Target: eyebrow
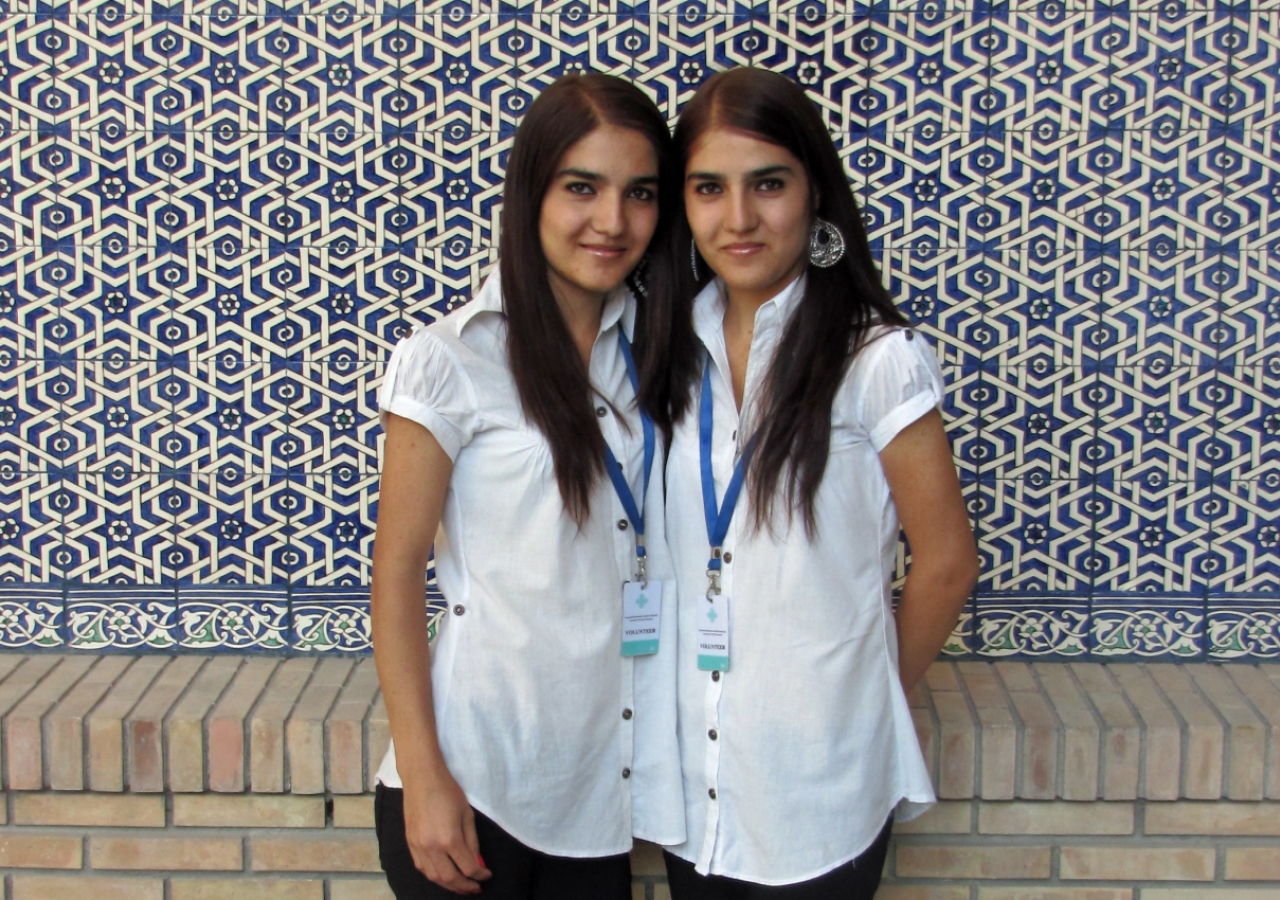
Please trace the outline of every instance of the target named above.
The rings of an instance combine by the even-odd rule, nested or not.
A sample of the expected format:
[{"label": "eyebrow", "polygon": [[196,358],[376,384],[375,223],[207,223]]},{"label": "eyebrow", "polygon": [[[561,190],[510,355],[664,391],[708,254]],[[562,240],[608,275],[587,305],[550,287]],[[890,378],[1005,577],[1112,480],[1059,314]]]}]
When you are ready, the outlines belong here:
[{"label": "eyebrow", "polygon": [[[793,171],[790,166],[782,164],[756,169],[746,174],[747,179],[759,178],[774,174]],[[707,172],[690,172],[685,181],[694,180],[716,180],[723,181],[728,179],[723,174]]]},{"label": "eyebrow", "polygon": [[[586,170],[571,168],[561,169],[557,174],[557,178],[564,177],[574,177],[595,182],[607,182],[608,180],[604,175]],[[656,184],[659,180],[657,174],[646,174],[632,179],[629,184]]]}]

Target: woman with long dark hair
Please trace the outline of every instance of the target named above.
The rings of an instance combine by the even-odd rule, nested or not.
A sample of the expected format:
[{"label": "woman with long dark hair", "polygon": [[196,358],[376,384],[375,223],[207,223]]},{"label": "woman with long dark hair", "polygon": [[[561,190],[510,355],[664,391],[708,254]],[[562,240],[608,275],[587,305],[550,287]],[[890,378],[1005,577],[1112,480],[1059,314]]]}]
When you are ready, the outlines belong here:
[{"label": "woman with long dark hair", "polygon": [[[688,228],[681,265],[687,301],[674,312],[671,363],[645,384],[648,398],[670,410],[674,429],[667,471],[667,533],[676,571],[680,624],[679,719],[687,840],[668,849],[667,864],[673,900],[732,898],[872,898],[878,884],[894,812],[905,818],[935,800],[904,695],[933,660],[953,627],[977,575],[976,551],[941,418],[942,378],[926,340],[908,327],[881,285],[858,210],[833,142],[804,92],[781,75],[745,67],[718,74],[705,83],[682,113],[675,135]],[[900,526],[910,542],[912,561],[895,618],[890,591]]]},{"label": "woman with long dark hair", "polygon": [[[378,771],[375,815],[383,867],[398,900],[483,891],[487,897],[557,900],[631,897],[628,852],[634,836],[668,843],[684,836],[675,742],[674,601],[662,617],[662,580],[670,578],[661,511],[663,442],[636,402],[641,372],[651,380],[664,348],[650,338],[665,313],[643,295],[670,292],[667,234],[679,203],[668,128],[653,104],[634,86],[607,75],[559,79],[535,100],[518,129],[507,165],[499,269],[468,305],[401,341],[388,366],[379,400],[386,432],[372,587],[373,644],[394,743]],[[438,581],[450,607],[430,651],[424,609],[425,572],[433,543]]]}]

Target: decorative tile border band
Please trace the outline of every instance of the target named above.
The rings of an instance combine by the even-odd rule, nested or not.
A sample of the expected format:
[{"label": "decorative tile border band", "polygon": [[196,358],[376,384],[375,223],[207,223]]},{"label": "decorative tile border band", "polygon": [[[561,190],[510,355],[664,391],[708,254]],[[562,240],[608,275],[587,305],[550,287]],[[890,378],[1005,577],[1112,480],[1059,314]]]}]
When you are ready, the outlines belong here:
[{"label": "decorative tile border band", "polygon": [[[371,644],[368,588],[265,587],[227,586],[130,587],[21,585],[0,586],[0,650],[58,650],[342,654],[369,652]],[[942,653],[950,658],[1016,658],[1058,660],[1280,660],[1280,614],[1271,595],[1156,595],[1143,593],[1070,596],[1004,593],[981,595],[963,615]],[[448,608],[432,579],[425,601],[433,639]]]}]

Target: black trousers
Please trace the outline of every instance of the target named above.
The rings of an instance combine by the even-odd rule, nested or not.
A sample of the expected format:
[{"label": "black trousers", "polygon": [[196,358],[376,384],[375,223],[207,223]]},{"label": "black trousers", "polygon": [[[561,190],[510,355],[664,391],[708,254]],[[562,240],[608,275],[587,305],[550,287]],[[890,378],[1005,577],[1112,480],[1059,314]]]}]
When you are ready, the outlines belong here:
[{"label": "black trousers", "polygon": [[[551,856],[526,847],[477,810],[475,820],[482,858],[494,877],[481,884],[481,896],[493,900],[631,900],[629,854],[599,858],[570,858]],[[455,900],[460,896],[428,880],[414,865],[405,834],[402,791],[378,784],[375,795],[375,821],[381,864],[396,900]]]},{"label": "black trousers", "polygon": [[697,873],[693,864],[664,851],[672,900],[873,900],[881,879],[890,837],[892,819],[890,819],[874,842],[854,860],[807,882],[776,886],[766,886],[716,875],[706,876]]}]

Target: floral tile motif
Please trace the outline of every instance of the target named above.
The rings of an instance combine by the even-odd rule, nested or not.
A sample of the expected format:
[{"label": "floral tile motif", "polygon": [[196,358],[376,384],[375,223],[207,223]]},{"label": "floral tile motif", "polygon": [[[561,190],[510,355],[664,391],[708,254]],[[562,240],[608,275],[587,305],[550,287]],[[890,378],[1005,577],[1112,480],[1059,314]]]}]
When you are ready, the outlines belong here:
[{"label": "floral tile motif", "polygon": [[177,617],[180,634],[180,646],[184,649],[206,651],[226,650],[231,651],[282,651],[288,647],[289,596],[286,587],[258,587],[238,585],[226,585],[212,588],[179,588]]},{"label": "floral tile motif", "polygon": [[148,651],[171,650],[179,644],[176,619],[176,594],[172,588],[152,588],[70,587],[66,594],[68,645],[71,649]]},{"label": "floral tile motif", "polygon": [[1280,607],[1277,603],[1277,597],[1274,593],[1270,595],[1210,595],[1208,613],[1209,654],[1212,659],[1222,661],[1280,659]]},{"label": "floral tile motif", "polygon": [[63,645],[63,590],[40,586],[5,586],[0,587],[0,649],[9,650],[56,648]]},{"label": "floral tile motif", "polygon": [[1087,596],[1062,596],[1027,594],[978,595],[974,648],[983,657],[1034,657],[1079,658],[1088,653],[1089,635],[1089,605]]},{"label": "floral tile motif", "polygon": [[1091,612],[1091,651],[1095,657],[1194,660],[1203,658],[1205,650],[1205,603],[1203,597],[1192,595],[1147,595],[1140,593],[1095,595]]}]

